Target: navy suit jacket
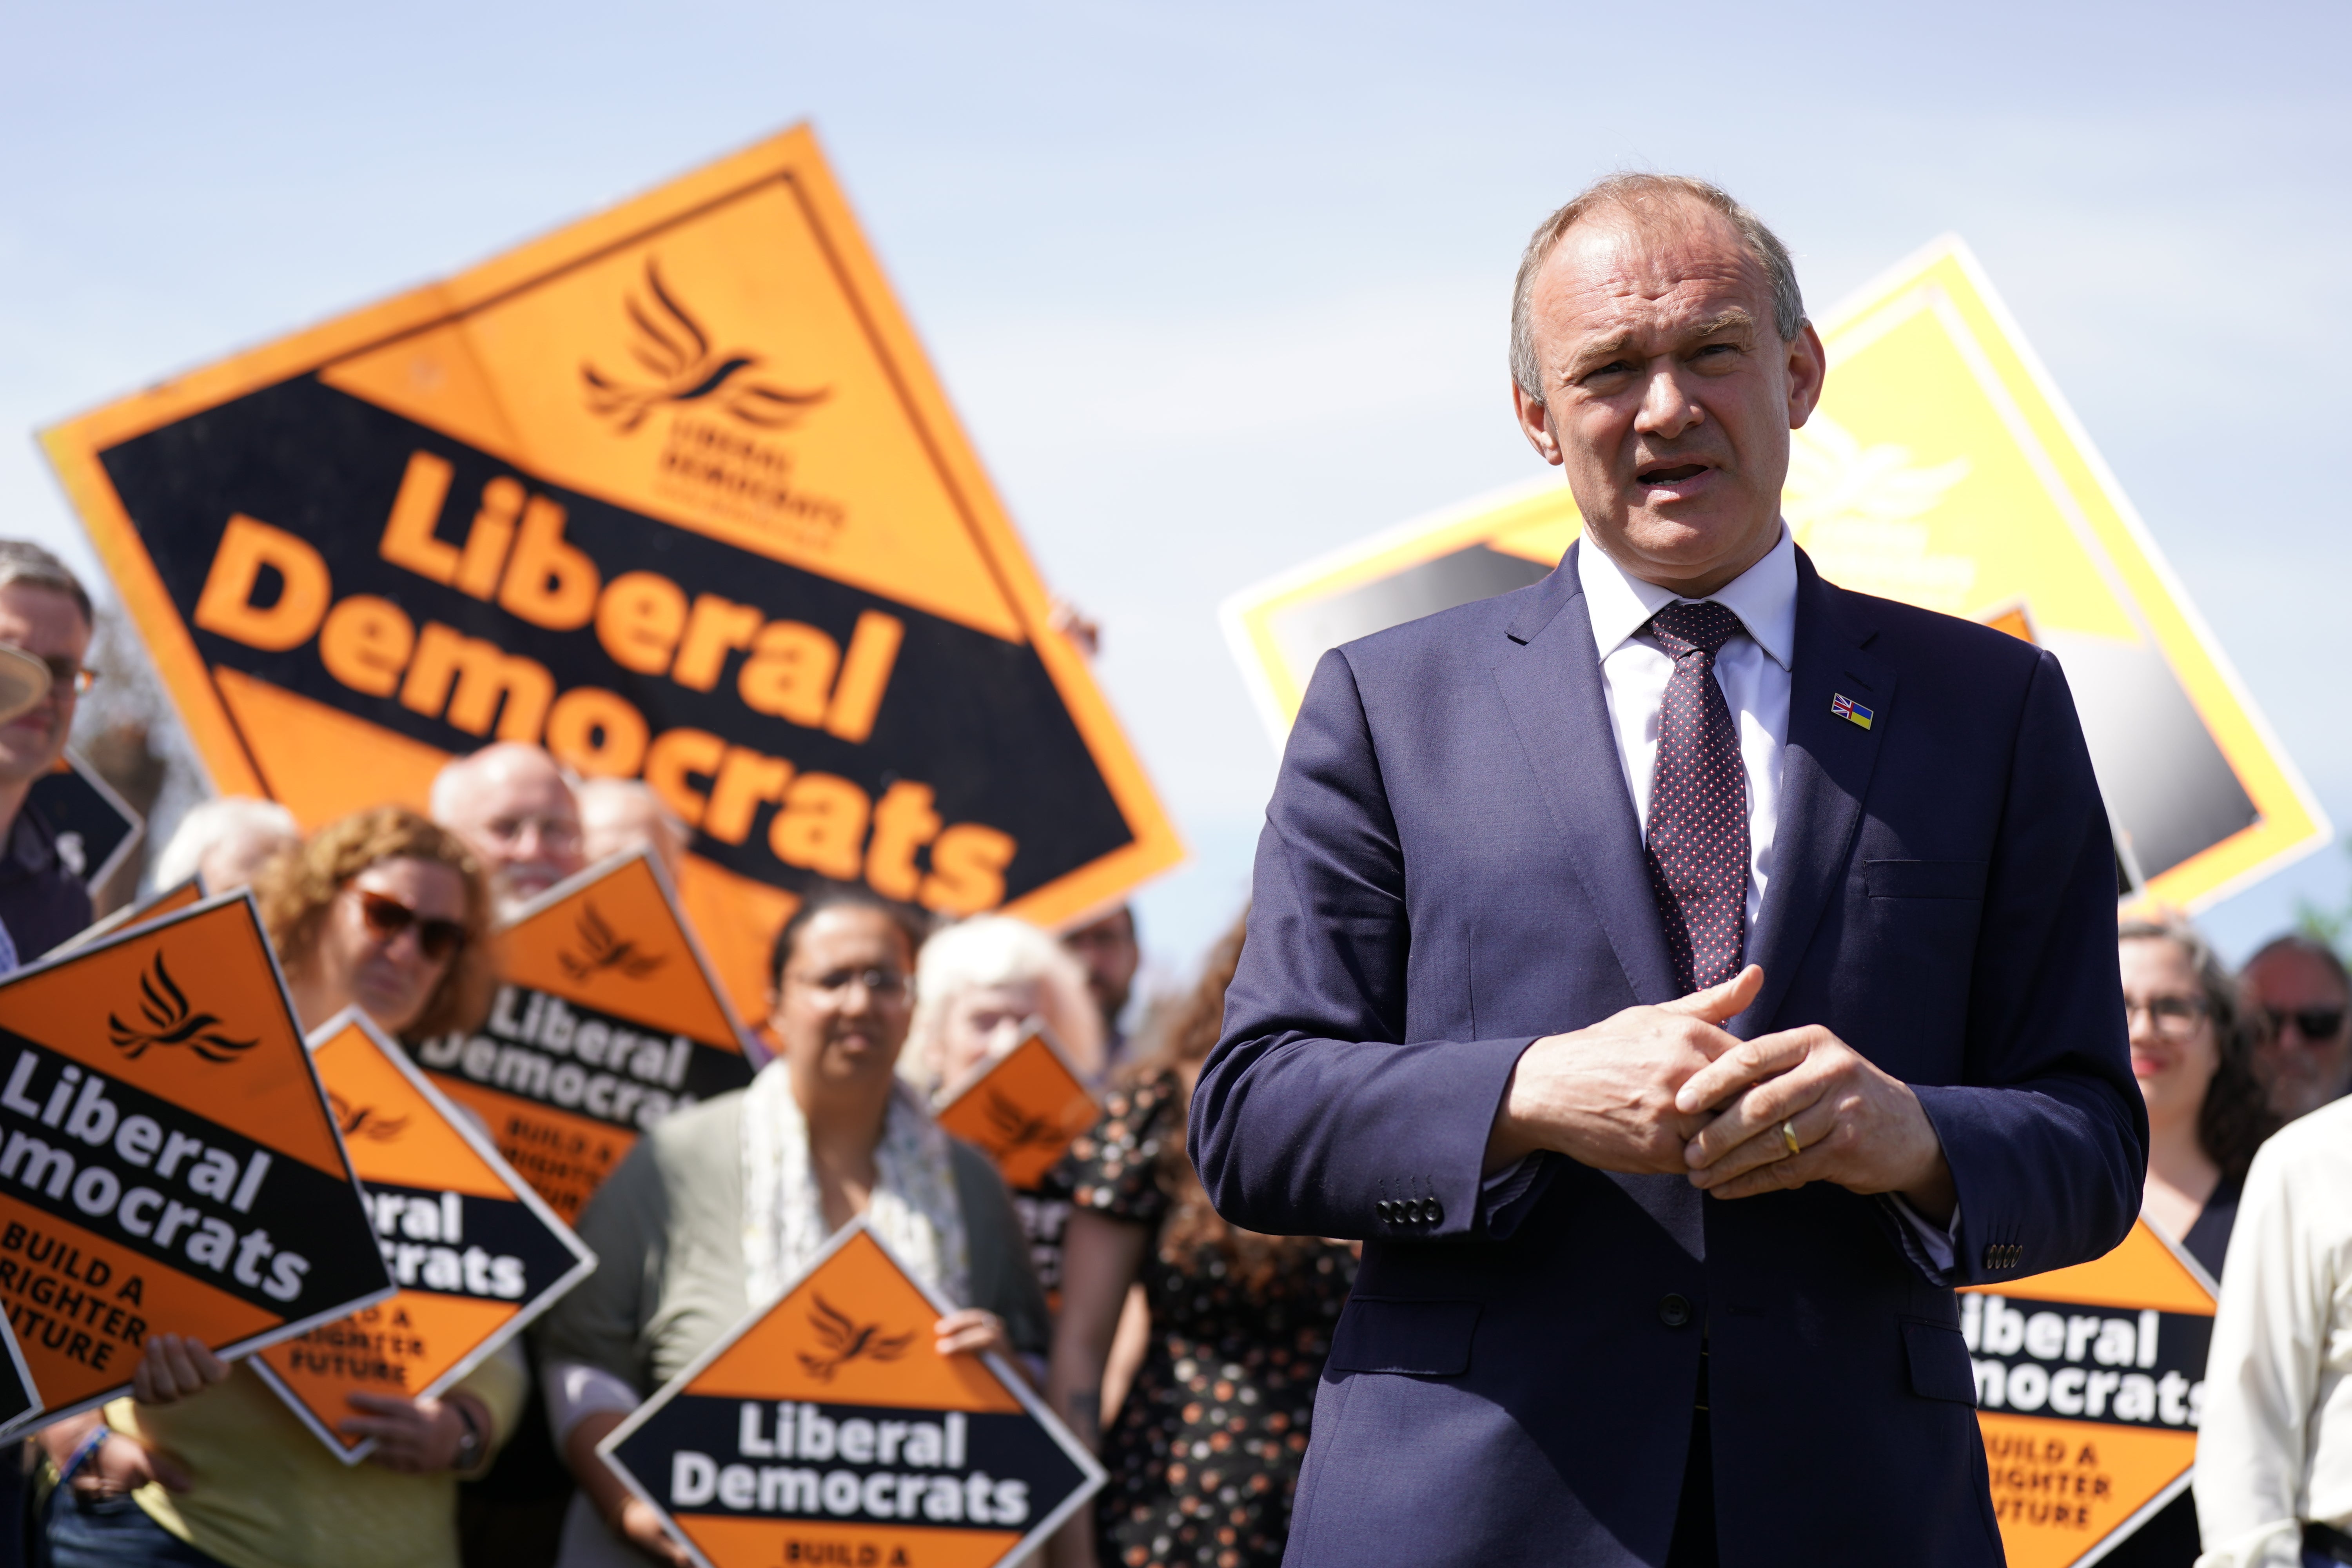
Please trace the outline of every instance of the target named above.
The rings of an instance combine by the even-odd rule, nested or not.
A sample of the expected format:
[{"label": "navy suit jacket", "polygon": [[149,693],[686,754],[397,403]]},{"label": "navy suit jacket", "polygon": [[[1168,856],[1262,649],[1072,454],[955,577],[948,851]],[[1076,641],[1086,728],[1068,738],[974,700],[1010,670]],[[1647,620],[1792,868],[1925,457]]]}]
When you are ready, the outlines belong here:
[{"label": "navy suit jacket", "polygon": [[[1293,1565],[1662,1563],[1675,1518],[1703,1343],[1708,1347],[1712,1452],[1724,1564],[1994,1564],[2001,1561],[1967,1356],[1949,1286],[1907,1260],[1886,1203],[1825,1184],[1730,1202],[1704,1197],[1681,1176],[1611,1174],[1547,1153],[1535,1195],[1486,1214],[1480,1191],[1485,1146],[1515,1062],[1529,1043],[1675,994],[1572,554],[1542,583],[1351,642],[1321,660],[1291,734],[1257,855],[1247,941],[1191,1117],[1191,1153],[1219,1212],[1253,1230],[1364,1238],[1361,1269],[1322,1380],[1286,1561]],[[1772,877],[1748,952],[1767,977],[1738,1035],[1818,1023],[1916,1089],[1948,1157],[1961,1212],[1955,1284],[2006,1280],[2099,1257],[2137,1216],[2145,1171],[2145,1107],[2129,1068],[2115,942],[2116,883],[2109,828],[2068,689],[2051,655],[1989,628],[1831,586],[1801,554],[1792,697]],[[1830,711],[1841,693],[1874,711],[1866,730]]]}]

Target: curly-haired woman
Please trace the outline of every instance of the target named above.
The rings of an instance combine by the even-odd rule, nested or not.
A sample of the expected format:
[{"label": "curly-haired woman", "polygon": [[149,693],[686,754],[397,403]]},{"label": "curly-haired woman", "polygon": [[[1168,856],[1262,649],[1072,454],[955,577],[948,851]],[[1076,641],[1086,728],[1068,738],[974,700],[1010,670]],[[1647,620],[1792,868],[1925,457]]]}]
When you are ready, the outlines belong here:
[{"label": "curly-haired woman", "polygon": [[1055,1179],[1074,1205],[1065,1239],[1062,1311],[1054,1341],[1047,1388],[1053,1404],[1083,1436],[1094,1436],[1105,1366],[1129,1284],[1144,1282],[1153,1324],[1143,1363],[1099,1446],[1110,1482],[1097,1501],[1094,1531],[1074,1526],[1056,1540],[1057,1562],[1068,1568],[1143,1568],[1179,1563],[1235,1568],[1280,1563],[1318,1378],[1357,1264],[1349,1247],[1310,1237],[1270,1237],[1232,1228],[1214,1213],[1184,1152],[1188,1102],[1202,1062],[1218,1039],[1225,992],[1239,959],[1244,927],[1238,922],[1212,952],[1198,986],[1167,1016],[1159,1042],[1110,1090],[1098,1125],[1073,1145]]},{"label": "curly-haired woman", "polygon": [[[228,1564],[230,1568],[457,1568],[457,1479],[484,1468],[521,1410],[528,1376],[518,1356],[492,1358],[438,1400],[356,1394],[344,1430],[376,1439],[368,1461],[346,1467],[250,1369],[228,1366],[194,1340],[153,1332],[134,1375],[135,1396],[43,1432],[42,1444],[64,1480],[50,1507],[47,1537],[56,1568],[88,1568],[125,1563]],[[257,883],[260,907],[303,1024],[310,1028],[356,1005],[390,1034],[414,1038],[476,1024],[495,982],[488,885],[470,852],[455,836],[404,808],[368,810],[322,829],[299,849],[272,861]]]}]

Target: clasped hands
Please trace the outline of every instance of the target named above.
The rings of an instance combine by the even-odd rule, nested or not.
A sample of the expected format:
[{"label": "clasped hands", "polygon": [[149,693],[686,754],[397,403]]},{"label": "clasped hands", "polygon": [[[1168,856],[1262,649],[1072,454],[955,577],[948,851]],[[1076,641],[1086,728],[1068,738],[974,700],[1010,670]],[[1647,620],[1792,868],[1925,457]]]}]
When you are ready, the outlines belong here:
[{"label": "clasped hands", "polygon": [[1630,1008],[1589,1027],[1537,1040],[1519,1058],[1497,1114],[1486,1162],[1491,1173],[1544,1148],[1607,1172],[1685,1174],[1695,1186],[1730,1200],[1824,1180],[1862,1194],[1897,1193],[1925,1215],[1941,1222],[1952,1213],[1956,1190],[1938,1139],[1913,1091],[1821,1026],[1809,1026],[1741,1040],[1719,1026],[1750,1004],[1763,983],[1762,968],[1751,964],[1733,979],[1664,1005]]}]

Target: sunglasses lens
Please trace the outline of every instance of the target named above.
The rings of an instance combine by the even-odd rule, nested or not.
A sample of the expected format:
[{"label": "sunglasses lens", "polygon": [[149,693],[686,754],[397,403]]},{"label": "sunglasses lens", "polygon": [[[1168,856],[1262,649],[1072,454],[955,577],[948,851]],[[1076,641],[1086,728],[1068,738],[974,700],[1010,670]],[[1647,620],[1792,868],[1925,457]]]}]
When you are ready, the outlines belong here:
[{"label": "sunglasses lens", "polygon": [[387,897],[362,891],[360,896],[362,918],[372,934],[384,940],[395,937],[409,927],[415,918],[414,912],[405,906]]},{"label": "sunglasses lens", "polygon": [[419,949],[425,957],[435,962],[447,957],[463,943],[466,930],[460,922],[436,919],[420,919],[414,910],[386,896],[362,890],[359,895],[363,921],[372,935],[387,942],[413,926],[416,927]]},{"label": "sunglasses lens", "polygon": [[2332,1039],[2342,1025],[2344,1014],[2337,1010],[2311,1010],[2299,1012],[2294,1016],[2299,1029],[2306,1038],[2317,1040]]}]

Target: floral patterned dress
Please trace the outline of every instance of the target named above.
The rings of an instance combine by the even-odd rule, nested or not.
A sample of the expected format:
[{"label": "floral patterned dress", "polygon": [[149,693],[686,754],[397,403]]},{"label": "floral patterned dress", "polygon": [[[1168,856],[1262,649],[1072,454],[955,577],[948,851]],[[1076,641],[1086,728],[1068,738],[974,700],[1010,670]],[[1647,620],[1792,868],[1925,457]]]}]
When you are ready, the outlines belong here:
[{"label": "floral patterned dress", "polygon": [[1153,1323],[1149,1350],[1119,1414],[1103,1437],[1103,1460],[1111,1479],[1096,1504],[1102,1568],[1252,1568],[1280,1563],[1319,1374],[1357,1265],[1349,1247],[1322,1243],[1255,1290],[1235,1277],[1233,1258],[1223,1247],[1199,1244],[1174,1264],[1162,1258],[1156,1240],[1172,1205],[1160,1169],[1164,1140],[1181,1136],[1181,1084],[1172,1074],[1109,1094],[1097,1127],[1073,1144],[1053,1181],[1075,1205],[1152,1227],[1155,1239],[1142,1271]]}]

